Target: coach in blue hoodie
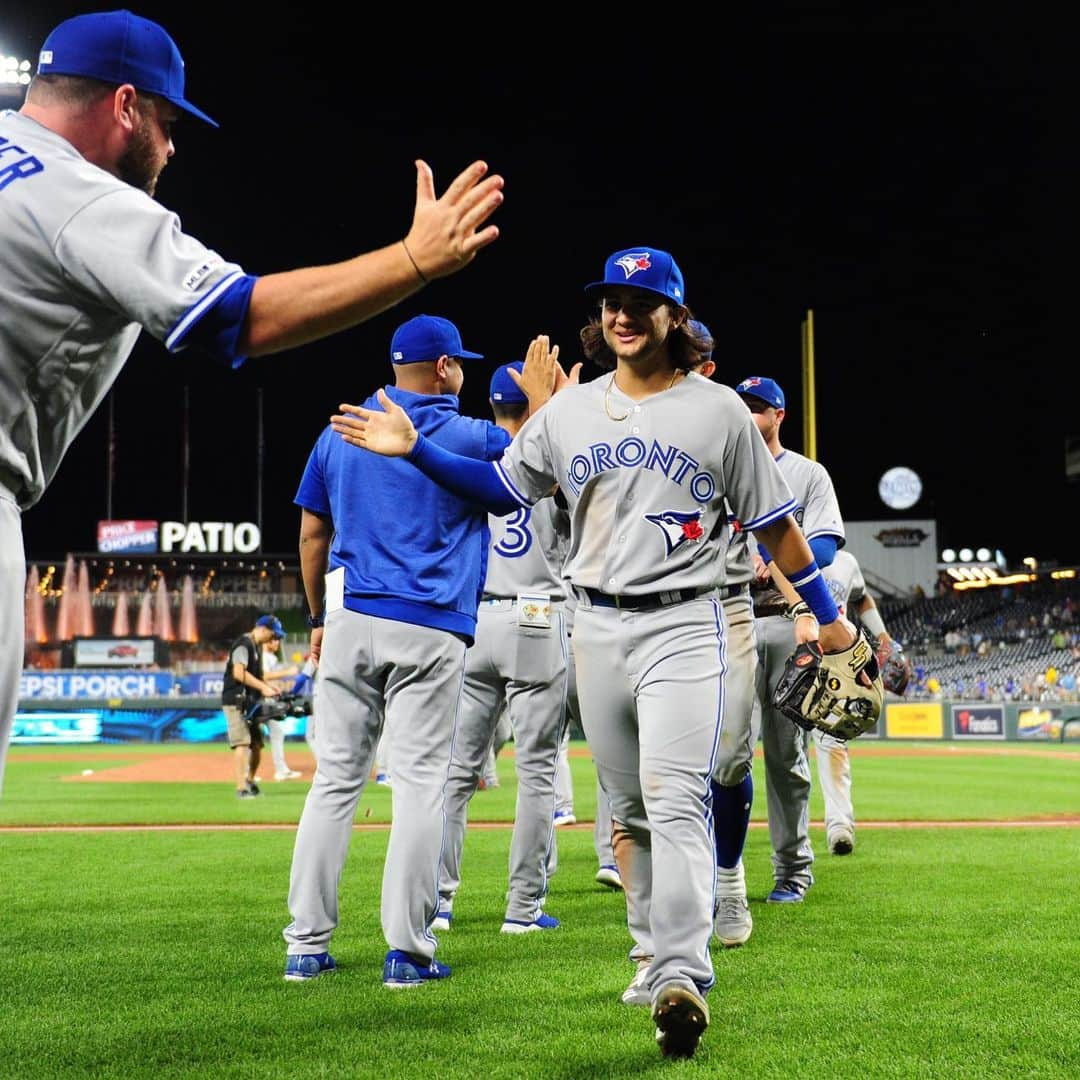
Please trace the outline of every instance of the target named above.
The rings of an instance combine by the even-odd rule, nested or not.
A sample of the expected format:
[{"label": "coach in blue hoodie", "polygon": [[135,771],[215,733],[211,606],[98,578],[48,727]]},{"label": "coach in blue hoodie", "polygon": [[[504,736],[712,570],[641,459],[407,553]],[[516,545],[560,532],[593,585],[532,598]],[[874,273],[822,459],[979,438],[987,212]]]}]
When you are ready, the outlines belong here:
[{"label": "coach in blue hoodie", "polygon": [[[301,508],[300,559],[312,628],[312,654],[319,659],[312,718],[318,767],[298,826],[290,880],[285,979],[308,980],[334,968],[328,945],[338,921],[338,883],[345,861],[355,813],[385,721],[393,760],[393,817],[382,883],[382,926],[388,948],[382,979],[387,988],[414,987],[449,975],[449,967],[434,960],[436,940],[429,928],[437,912],[437,874],[441,848],[443,791],[462,682],[465,650],[473,642],[489,537],[485,510],[446,491],[406,460],[359,452],[326,428],[314,446],[294,500]],[[484,357],[464,349],[458,329],[446,319],[422,314],[399,326],[390,344],[395,383],[384,392],[407,412],[418,431],[445,449],[480,460],[498,461],[510,441],[507,432],[490,422],[460,416],[458,395],[464,380],[463,362]],[[364,406],[381,408],[373,394]]]}]

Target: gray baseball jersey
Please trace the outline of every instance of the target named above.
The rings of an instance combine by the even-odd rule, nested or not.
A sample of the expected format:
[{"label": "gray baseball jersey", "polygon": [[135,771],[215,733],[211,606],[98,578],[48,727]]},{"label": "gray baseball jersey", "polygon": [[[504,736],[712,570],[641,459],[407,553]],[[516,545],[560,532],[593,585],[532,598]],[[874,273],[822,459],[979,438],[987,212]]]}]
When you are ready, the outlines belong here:
[{"label": "gray baseball jersey", "polygon": [[[505,518],[489,517],[491,536],[483,598],[480,602],[475,643],[466,655],[465,679],[445,790],[445,833],[439,879],[440,912],[452,911],[459,885],[468,803],[475,792],[505,702],[513,731],[518,790],[509,866],[509,886],[505,919],[510,926],[532,924],[541,913],[548,886],[548,858],[552,843],[556,763],[565,720],[567,638],[561,612],[563,592],[562,563],[569,535],[569,517],[553,498],[544,498],[533,507],[523,508]],[[541,610],[546,597],[549,611]]]},{"label": "gray baseball jersey", "polygon": [[69,446],[112,385],[144,327],[174,353],[184,347],[188,335],[210,308],[245,277],[242,270],[182,231],[178,217],[144,193],[85,160],[67,140],[25,116],[9,111],[0,113],[0,236],[0,361],[0,466],[5,487],[14,482],[23,509],[40,499]]},{"label": "gray baseball jersey", "polygon": [[[796,881],[807,887],[813,880],[811,868],[814,857],[809,835],[809,799],[811,786],[806,734],[772,705],[773,694],[795,642],[793,624],[782,615],[773,614],[758,619],[756,629],[759,662],[758,681],[762,741],[766,772],[768,817],[774,876],[777,882]],[[776,460],[798,502],[794,515],[808,540],[821,536],[834,536],[841,547],[845,538],[842,520],[832,481],[823,465],[787,449]],[[771,588],[754,592],[755,609],[775,596],[776,603],[785,604],[782,594]]]},{"label": "gray baseball jersey", "polygon": [[[853,834],[855,825],[851,789],[850,758],[846,742],[816,729],[812,734],[816,750],[819,780],[824,800],[826,836],[830,846],[838,833]],[[866,585],[857,559],[849,551],[838,551],[833,562],[821,572],[841,614],[847,614],[851,603],[859,603],[866,593]]]},{"label": "gray baseball jersey", "polygon": [[232,287],[250,279],[239,269],[182,232],[177,218],[146,195],[85,160],[68,141],[28,117],[4,110],[0,115],[0,504],[0,581],[0,766],[0,788],[11,726],[17,704],[23,649],[23,591],[25,559],[19,513],[40,499],[69,446],[115,380],[144,325],[173,351],[182,348],[191,329]]},{"label": "gray baseball jersey", "polygon": [[[612,811],[614,850],[625,888],[632,960],[653,958],[646,977],[651,995],[671,981],[706,990],[715,981],[710,956],[715,876],[715,848],[707,809],[721,726],[726,650],[723,615],[716,588],[724,579],[729,532],[728,507],[750,528],[776,520],[795,508],[794,499],[745,406],[732,389],[691,373],[671,388],[637,402],[622,393],[608,376],[561,391],[523,427],[497,467],[507,488],[522,505],[532,504],[558,482],[571,509],[571,541],[565,572],[577,592],[573,639],[582,722]],[[589,591],[630,598],[652,596],[643,610],[620,609]]]}]

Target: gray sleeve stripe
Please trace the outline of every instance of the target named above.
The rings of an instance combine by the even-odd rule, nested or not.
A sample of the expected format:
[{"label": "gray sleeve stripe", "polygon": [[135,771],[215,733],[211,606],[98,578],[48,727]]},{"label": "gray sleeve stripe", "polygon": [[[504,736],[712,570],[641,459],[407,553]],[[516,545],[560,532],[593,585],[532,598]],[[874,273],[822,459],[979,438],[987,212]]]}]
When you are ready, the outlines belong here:
[{"label": "gray sleeve stripe", "polygon": [[780,507],[751,521],[741,523],[744,530],[751,530],[760,526],[769,524],[797,508],[797,500],[791,499]]},{"label": "gray sleeve stripe", "polygon": [[205,296],[183,314],[165,340],[165,346],[170,351],[177,351],[186,336],[206,311],[220,300],[225,292],[245,276],[241,271],[234,271],[221,281]]},{"label": "gray sleeve stripe", "polygon": [[496,474],[504,486],[511,497],[523,507],[529,508],[533,505],[529,500],[525,498],[512,482],[502,467],[500,462],[493,462]]}]

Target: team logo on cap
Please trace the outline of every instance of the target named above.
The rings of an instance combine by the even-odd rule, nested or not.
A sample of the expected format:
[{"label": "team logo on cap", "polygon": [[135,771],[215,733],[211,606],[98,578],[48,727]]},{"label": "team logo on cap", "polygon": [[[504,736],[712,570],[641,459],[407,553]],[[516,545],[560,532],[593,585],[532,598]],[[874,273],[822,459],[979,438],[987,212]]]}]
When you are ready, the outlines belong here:
[{"label": "team logo on cap", "polygon": [[665,538],[666,550],[665,558],[669,557],[678,549],[688,542],[700,542],[705,533],[700,523],[702,511],[698,510],[691,512],[669,510],[660,513],[643,515],[645,519],[659,528]]},{"label": "team logo on cap", "polygon": [[752,377],[744,380],[738,387],[739,392],[755,387],[761,386],[762,380],[757,377]]},{"label": "team logo on cap", "polygon": [[651,258],[648,252],[625,254],[617,260],[615,264],[623,269],[628,280],[638,271],[647,270],[652,268]]}]

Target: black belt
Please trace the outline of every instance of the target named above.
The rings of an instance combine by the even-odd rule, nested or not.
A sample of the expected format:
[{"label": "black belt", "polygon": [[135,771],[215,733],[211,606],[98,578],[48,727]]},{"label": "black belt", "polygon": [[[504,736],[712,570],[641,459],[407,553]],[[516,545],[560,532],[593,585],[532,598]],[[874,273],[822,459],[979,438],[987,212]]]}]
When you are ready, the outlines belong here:
[{"label": "black belt", "polygon": [[608,594],[586,586],[584,590],[593,606],[616,608],[623,610],[648,610],[690,601],[709,594],[718,593],[720,599],[727,599],[740,594],[743,588],[740,584],[731,586],[677,589],[637,595],[620,595]]}]

